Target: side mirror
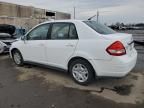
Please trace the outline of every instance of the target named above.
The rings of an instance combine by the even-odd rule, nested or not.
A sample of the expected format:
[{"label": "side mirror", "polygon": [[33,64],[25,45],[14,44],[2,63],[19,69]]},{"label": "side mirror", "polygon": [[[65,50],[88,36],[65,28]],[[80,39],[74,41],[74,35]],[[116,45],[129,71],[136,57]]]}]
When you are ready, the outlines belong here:
[{"label": "side mirror", "polygon": [[21,40],[25,41],[26,40],[26,36],[22,36],[21,39]]}]

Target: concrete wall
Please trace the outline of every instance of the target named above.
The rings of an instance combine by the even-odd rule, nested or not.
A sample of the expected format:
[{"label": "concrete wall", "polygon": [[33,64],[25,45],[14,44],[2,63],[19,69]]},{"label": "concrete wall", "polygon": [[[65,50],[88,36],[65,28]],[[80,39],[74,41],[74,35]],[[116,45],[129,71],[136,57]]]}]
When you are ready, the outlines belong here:
[{"label": "concrete wall", "polygon": [[7,3],[0,2],[0,16],[4,16],[15,17],[28,17],[32,16],[32,7],[18,5]]},{"label": "concrete wall", "polygon": [[[46,11],[50,11],[45,9],[36,8],[29,6],[25,6],[19,5],[8,3],[0,2],[0,16],[16,17],[21,17],[32,18],[30,17],[39,18],[48,18],[46,15]],[[57,12],[58,11],[54,11],[52,12],[56,13],[56,19],[70,19],[71,15],[67,13]]]},{"label": "concrete wall", "polygon": [[71,15],[70,14],[66,14],[61,12],[56,12],[56,20],[63,19],[71,19]]},{"label": "concrete wall", "polygon": [[41,19],[29,18],[16,18],[10,17],[12,18],[8,17],[1,17],[0,20],[0,24],[7,24],[14,25],[20,28],[21,27],[25,28],[27,30],[31,29],[31,28],[40,23],[46,21],[45,19]]},{"label": "concrete wall", "polygon": [[[23,27],[24,28],[29,29],[38,24],[45,21],[52,19],[57,19],[55,20],[62,19],[70,19],[71,15],[66,13],[59,12],[53,11],[55,13],[56,16],[54,17],[46,16],[46,12],[49,12],[48,10],[37,8],[36,8],[29,6],[25,6],[13,4],[10,3],[0,2],[0,24],[11,24],[19,27]],[[51,10],[50,13],[51,12],[52,12]]]}]

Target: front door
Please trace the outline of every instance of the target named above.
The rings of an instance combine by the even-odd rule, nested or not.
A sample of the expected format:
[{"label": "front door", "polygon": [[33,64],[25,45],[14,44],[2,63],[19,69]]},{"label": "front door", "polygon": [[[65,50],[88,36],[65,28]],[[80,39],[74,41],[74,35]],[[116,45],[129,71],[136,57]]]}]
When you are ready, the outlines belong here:
[{"label": "front door", "polygon": [[26,61],[30,61],[40,63],[46,63],[46,55],[45,48],[46,50],[45,44],[47,37],[48,32],[50,25],[51,24],[45,24],[41,25],[35,28],[27,34],[26,39],[27,40],[23,41],[23,45],[21,46],[22,51],[21,51],[23,56]]}]

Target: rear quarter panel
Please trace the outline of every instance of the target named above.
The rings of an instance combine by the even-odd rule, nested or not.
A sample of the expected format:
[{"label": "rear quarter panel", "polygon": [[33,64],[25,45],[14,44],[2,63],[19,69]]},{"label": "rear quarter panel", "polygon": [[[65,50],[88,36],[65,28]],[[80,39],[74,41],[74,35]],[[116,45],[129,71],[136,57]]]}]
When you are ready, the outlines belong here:
[{"label": "rear quarter panel", "polygon": [[83,39],[79,40],[79,41],[76,48],[75,52],[73,56],[78,56],[86,58],[84,59],[93,60],[111,60],[112,56],[111,56],[106,52],[106,48],[110,45],[111,41],[110,40],[98,39]]}]

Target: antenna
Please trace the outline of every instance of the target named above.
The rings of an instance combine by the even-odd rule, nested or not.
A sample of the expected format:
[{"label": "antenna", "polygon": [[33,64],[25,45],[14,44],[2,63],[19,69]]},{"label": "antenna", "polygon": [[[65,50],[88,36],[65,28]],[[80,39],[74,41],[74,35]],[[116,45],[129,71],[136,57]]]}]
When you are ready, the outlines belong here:
[{"label": "antenna", "polygon": [[96,15],[97,17],[97,22],[99,22],[99,19],[100,13],[110,12],[112,11],[101,11],[97,10],[97,14],[87,19],[89,20],[93,19]]},{"label": "antenna", "polygon": [[89,20],[93,19],[96,15],[97,17],[97,23],[99,19],[99,11],[97,9],[97,14],[87,19]]},{"label": "antenna", "polygon": [[96,16],[95,14],[94,16],[93,16],[87,19],[90,20]]}]

